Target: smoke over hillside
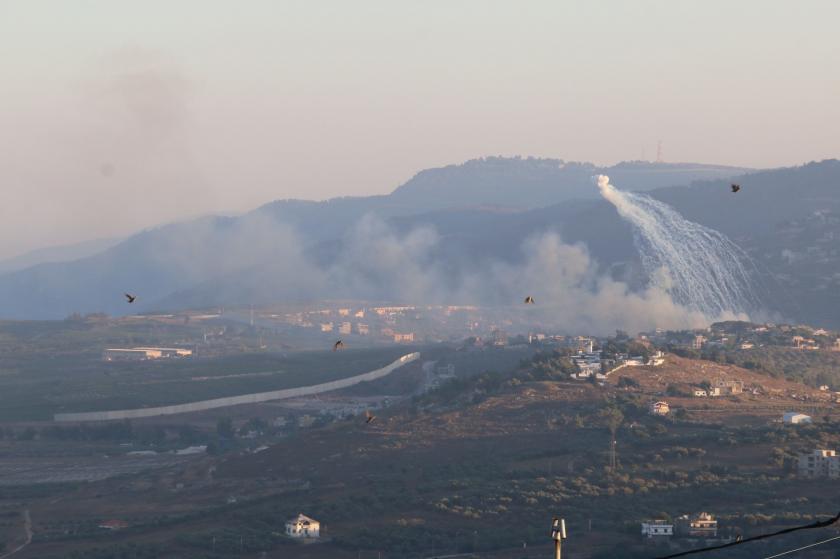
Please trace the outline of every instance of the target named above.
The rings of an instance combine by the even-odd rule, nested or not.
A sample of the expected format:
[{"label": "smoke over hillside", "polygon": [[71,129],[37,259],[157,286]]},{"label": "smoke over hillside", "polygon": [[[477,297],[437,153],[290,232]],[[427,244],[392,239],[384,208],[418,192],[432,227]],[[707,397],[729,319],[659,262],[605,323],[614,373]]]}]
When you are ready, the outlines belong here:
[{"label": "smoke over hillside", "polygon": [[[432,227],[416,227],[402,233],[370,213],[358,221],[331,252],[333,257],[318,263],[301,239],[293,230],[265,221],[237,229],[224,243],[209,245],[203,241],[190,246],[191,240],[185,239],[176,250],[191,253],[194,261],[216,262],[213,280],[163,301],[164,305],[185,306],[243,303],[277,303],[286,300],[314,300],[326,298],[352,298],[413,304],[466,304],[497,307],[520,321],[572,331],[608,333],[618,328],[635,331],[658,327],[675,328],[701,327],[714,319],[735,317],[731,312],[712,317],[674,302],[661,280],[640,291],[634,291],[625,283],[612,279],[602,271],[582,244],[566,244],[557,232],[545,231],[527,237],[520,245],[515,259],[490,258],[468,263],[445,257],[445,239]],[[521,303],[525,295],[534,295],[538,305],[526,307]]]}]

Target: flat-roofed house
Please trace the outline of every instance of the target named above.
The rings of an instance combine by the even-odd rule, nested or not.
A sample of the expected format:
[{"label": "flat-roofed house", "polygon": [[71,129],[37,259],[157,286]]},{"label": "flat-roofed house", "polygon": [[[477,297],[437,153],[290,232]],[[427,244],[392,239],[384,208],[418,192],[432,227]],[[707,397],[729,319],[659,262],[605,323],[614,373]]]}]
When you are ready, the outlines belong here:
[{"label": "flat-roofed house", "polygon": [[665,520],[654,520],[649,522],[643,522],[641,525],[641,534],[649,538],[660,537],[671,537],[674,533],[674,525]]},{"label": "flat-roofed house", "polygon": [[712,538],[717,537],[718,521],[709,513],[705,512],[701,512],[693,515],[683,515],[677,519],[678,532],[682,535],[690,537],[697,537]]},{"label": "flat-roofed house", "polygon": [[297,516],[286,521],[285,526],[287,536],[295,538],[320,538],[320,522],[302,514],[298,514]]}]

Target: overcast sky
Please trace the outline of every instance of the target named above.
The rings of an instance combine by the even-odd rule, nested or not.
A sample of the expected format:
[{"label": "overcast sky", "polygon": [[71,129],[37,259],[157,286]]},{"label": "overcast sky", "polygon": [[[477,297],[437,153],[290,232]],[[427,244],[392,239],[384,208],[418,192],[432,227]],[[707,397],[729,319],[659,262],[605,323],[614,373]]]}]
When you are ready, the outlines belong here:
[{"label": "overcast sky", "polygon": [[209,0],[83,1],[0,0],[0,259],[45,245],[128,233],[142,227],[213,211],[243,211],[275,198],[315,198],[388,192],[420,170],[486,155],[532,155],[605,163],[655,157],[657,140],[662,140],[665,161],[694,161],[763,167],[788,165],[839,156],[840,122],[840,3],[833,1],[507,1],[215,1]]}]

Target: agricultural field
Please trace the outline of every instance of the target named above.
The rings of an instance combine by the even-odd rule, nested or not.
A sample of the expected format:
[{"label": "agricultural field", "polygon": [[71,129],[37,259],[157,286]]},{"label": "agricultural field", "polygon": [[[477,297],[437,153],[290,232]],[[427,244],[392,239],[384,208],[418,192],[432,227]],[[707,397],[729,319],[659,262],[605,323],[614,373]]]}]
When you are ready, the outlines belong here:
[{"label": "agricultural field", "polygon": [[0,422],[49,421],[55,413],[158,406],[321,383],[362,373],[381,367],[411,351],[412,347],[396,346],[360,349],[283,352],[254,350],[214,357],[202,357],[200,347],[196,358],[127,362],[102,362],[102,350],[107,347],[153,345],[194,347],[184,342],[190,339],[180,327],[143,325],[143,336],[133,327],[123,331],[65,321],[60,323],[5,324],[4,350],[0,355]]},{"label": "agricultural field", "polygon": [[[440,388],[378,411],[375,423],[356,417],[289,432],[257,451],[242,449],[198,457],[179,465],[59,489],[49,498],[39,496],[39,485],[8,488],[0,503],[17,514],[11,523],[20,529],[24,507],[31,512],[34,542],[17,556],[22,558],[129,557],[307,557],[360,557],[415,558],[466,552],[499,559],[546,556],[546,526],[552,514],[563,514],[569,526],[568,554],[573,557],[650,557],[659,554],[638,536],[639,522],[649,518],[668,518],[704,510],[718,517],[723,536],[749,535],[835,513],[840,481],[797,479],[792,465],[797,452],[840,446],[840,409],[803,385],[732,366],[669,356],[663,366],[625,369],[610,380],[603,386],[588,382],[543,379],[527,361],[457,378]],[[667,394],[720,376],[763,387],[766,401],[758,393],[704,400],[698,407],[692,399]],[[298,547],[281,536],[284,519],[301,512],[321,520],[325,537],[320,544]],[[780,425],[778,410],[804,404],[819,409],[813,425]],[[365,387],[368,394],[394,391],[396,378],[421,374],[416,367]],[[438,357],[500,363],[501,353],[441,352]],[[665,397],[675,411],[668,417],[652,417],[647,410],[650,400]],[[95,528],[106,518],[124,519],[130,526],[116,533]],[[738,558],[776,550],[778,544],[770,543],[727,555]],[[616,463],[610,467],[610,427],[615,428]],[[795,536],[784,543],[806,540]]]}]

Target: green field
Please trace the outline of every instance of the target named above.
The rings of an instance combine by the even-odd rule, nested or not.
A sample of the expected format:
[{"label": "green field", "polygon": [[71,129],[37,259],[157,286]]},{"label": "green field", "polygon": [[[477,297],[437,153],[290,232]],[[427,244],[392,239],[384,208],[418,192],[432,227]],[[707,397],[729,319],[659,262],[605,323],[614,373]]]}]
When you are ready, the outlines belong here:
[{"label": "green field", "polygon": [[63,360],[40,361],[37,369],[0,376],[0,421],[49,420],[55,412],[92,411],[159,406],[316,384],[359,374],[381,367],[409,352],[406,347],[392,348],[292,353],[287,355],[275,354],[247,354],[203,360],[199,359],[166,362],[108,363],[80,358],[71,362]]}]

